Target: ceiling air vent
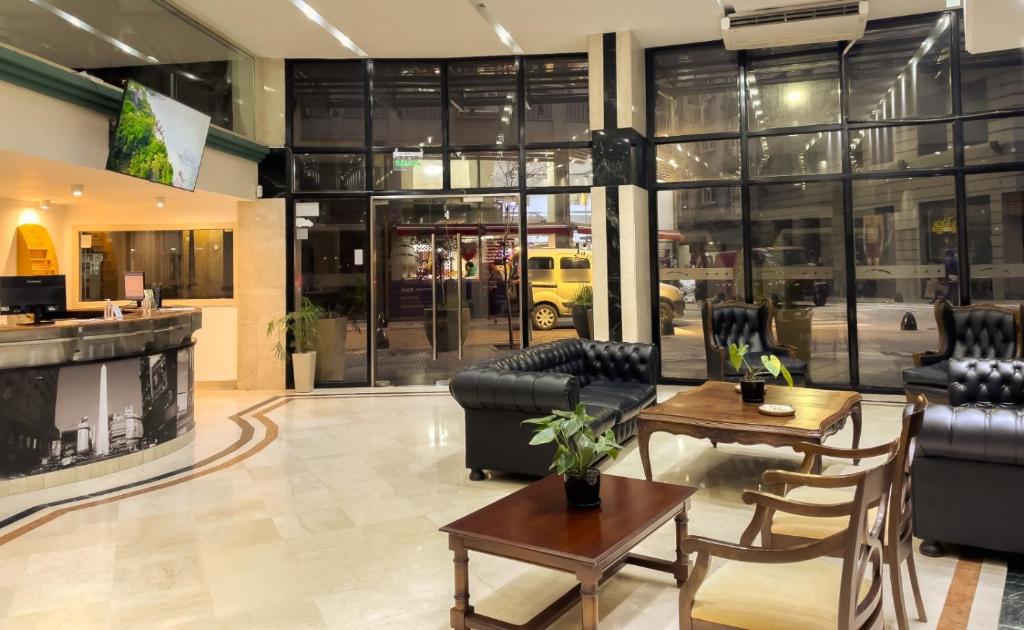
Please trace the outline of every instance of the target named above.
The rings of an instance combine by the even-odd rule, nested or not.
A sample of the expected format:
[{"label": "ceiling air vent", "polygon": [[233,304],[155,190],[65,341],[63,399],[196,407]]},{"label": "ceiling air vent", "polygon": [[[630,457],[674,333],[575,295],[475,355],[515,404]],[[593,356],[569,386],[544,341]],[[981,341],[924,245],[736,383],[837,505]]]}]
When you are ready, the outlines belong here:
[{"label": "ceiling air vent", "polygon": [[863,35],[867,20],[869,3],[865,1],[838,0],[809,2],[776,0],[772,2],[753,0],[737,0],[726,4],[726,16],[722,20],[722,34],[726,47],[733,50],[763,48],[855,40]]}]

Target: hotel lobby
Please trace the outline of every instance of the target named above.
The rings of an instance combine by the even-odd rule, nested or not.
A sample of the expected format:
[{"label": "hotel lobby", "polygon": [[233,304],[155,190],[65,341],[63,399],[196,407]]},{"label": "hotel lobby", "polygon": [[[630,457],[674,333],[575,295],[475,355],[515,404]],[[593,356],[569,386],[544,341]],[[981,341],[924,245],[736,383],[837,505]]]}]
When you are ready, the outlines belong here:
[{"label": "hotel lobby", "polygon": [[353,0],[0,0],[0,628],[628,628],[633,629],[1024,628],[1024,93],[1024,5],[1018,0],[642,0],[633,3],[515,0],[364,3]]}]

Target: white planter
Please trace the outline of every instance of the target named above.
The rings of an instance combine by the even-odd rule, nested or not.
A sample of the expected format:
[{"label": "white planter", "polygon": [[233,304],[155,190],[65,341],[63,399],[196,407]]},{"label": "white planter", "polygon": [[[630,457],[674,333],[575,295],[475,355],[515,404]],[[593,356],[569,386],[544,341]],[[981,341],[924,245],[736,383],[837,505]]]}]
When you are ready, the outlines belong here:
[{"label": "white planter", "polygon": [[295,353],[291,355],[292,360],[292,364],[294,387],[296,393],[307,393],[313,390],[314,384],[316,361],[316,351],[305,353]]}]

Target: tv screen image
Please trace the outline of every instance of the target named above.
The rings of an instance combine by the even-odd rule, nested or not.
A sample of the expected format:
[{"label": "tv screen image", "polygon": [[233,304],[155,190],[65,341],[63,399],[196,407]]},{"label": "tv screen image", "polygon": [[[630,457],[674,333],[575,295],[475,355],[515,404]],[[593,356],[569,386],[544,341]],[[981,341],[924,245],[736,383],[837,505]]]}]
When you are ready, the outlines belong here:
[{"label": "tv screen image", "polygon": [[128,81],[123,97],[121,110],[108,157],[107,168],[120,173],[192,191],[196,184],[210,123],[210,117],[134,81]]}]

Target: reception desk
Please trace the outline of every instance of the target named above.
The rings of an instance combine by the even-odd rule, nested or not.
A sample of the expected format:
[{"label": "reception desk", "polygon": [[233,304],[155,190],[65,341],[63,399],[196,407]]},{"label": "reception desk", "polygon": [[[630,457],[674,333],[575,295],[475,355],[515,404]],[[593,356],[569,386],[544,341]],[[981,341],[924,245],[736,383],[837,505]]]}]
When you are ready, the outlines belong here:
[{"label": "reception desk", "polygon": [[67,318],[39,326],[0,325],[0,484],[17,484],[17,488],[6,487],[6,494],[88,478],[140,464],[178,448],[191,440],[193,428],[193,333],[201,327],[202,315],[198,307],[155,309],[148,318],[139,311],[126,313],[122,320],[102,320],[102,311],[73,311]]}]

